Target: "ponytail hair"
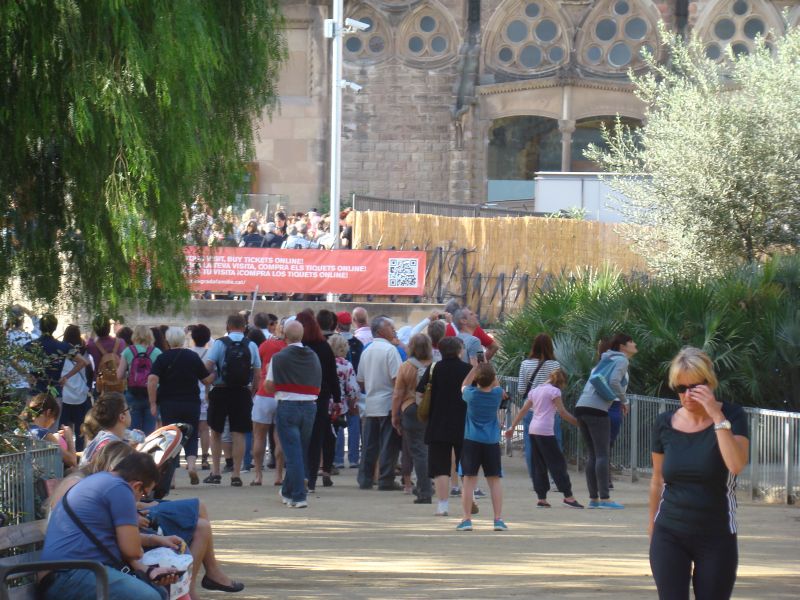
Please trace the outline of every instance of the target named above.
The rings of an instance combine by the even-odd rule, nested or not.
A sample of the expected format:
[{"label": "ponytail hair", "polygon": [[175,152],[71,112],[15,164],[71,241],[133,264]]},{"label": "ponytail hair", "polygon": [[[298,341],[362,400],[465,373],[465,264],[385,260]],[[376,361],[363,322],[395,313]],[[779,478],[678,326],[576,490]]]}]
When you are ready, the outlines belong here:
[{"label": "ponytail hair", "polygon": [[127,406],[125,398],[123,394],[118,392],[106,392],[101,395],[94,406],[89,412],[93,417],[100,429],[110,429],[114,427],[118,421],[120,416],[127,410]]}]

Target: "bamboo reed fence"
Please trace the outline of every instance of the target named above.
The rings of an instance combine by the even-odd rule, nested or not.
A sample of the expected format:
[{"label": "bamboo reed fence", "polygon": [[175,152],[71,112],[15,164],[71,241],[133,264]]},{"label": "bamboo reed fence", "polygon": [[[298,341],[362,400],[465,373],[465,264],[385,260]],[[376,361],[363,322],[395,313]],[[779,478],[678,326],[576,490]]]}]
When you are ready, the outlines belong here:
[{"label": "bamboo reed fence", "polygon": [[592,221],[530,217],[499,217],[491,218],[453,217],[419,214],[404,214],[368,211],[355,213],[353,247],[381,249],[419,249],[427,251],[426,301],[445,302],[454,297],[465,300],[466,304],[479,312],[484,321],[493,322],[521,307],[542,282],[547,275],[572,271],[587,267],[602,268],[608,265],[625,273],[643,272],[647,270],[644,261],[629,249],[629,245],[614,229],[614,225]]}]

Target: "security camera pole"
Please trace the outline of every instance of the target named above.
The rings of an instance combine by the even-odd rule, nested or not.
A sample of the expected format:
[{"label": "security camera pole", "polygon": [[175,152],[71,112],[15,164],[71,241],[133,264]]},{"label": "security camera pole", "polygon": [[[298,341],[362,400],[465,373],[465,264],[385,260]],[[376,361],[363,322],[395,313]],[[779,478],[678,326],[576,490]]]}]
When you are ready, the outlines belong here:
[{"label": "security camera pole", "polygon": [[[332,0],[333,6],[333,19],[325,19],[324,30],[325,37],[332,39],[331,64],[331,141],[330,164],[330,195],[331,229],[333,237],[333,248],[337,250],[340,246],[340,226],[339,222],[341,187],[341,132],[342,110],[342,88],[346,85],[357,91],[361,88],[343,80],[343,36],[356,30],[358,28],[344,27],[344,19],[343,0]],[[363,29],[367,25],[356,22]]]}]

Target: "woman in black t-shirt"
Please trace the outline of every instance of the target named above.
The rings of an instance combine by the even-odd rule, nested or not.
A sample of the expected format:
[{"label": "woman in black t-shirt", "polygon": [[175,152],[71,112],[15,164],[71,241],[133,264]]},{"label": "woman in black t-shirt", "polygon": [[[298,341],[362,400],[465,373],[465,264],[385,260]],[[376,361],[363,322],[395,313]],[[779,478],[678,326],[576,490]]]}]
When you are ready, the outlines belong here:
[{"label": "woman in black t-shirt", "polygon": [[713,394],[718,382],[710,358],[697,348],[686,347],[673,359],[669,373],[669,384],[679,395],[681,408],[658,415],[653,430],[653,473],[650,490],[650,562],[660,599],[665,600],[688,600],[690,579],[697,600],[725,600],[730,598],[735,583],[738,560],[735,489],[737,476],[747,464],[749,447],[747,415],[740,406],[717,400]]},{"label": "woman in black t-shirt", "polygon": [[178,327],[169,327],[165,336],[169,349],[159,355],[153,364],[148,380],[148,391],[151,413],[155,416],[157,412],[156,402],[160,408],[163,425],[178,423],[186,423],[192,426],[192,431],[188,441],[184,445],[184,451],[187,461],[191,485],[195,485],[199,483],[196,467],[199,421],[201,407],[198,382],[209,383],[214,375],[209,373],[202,361],[196,353],[184,347],[185,337],[184,330]]}]

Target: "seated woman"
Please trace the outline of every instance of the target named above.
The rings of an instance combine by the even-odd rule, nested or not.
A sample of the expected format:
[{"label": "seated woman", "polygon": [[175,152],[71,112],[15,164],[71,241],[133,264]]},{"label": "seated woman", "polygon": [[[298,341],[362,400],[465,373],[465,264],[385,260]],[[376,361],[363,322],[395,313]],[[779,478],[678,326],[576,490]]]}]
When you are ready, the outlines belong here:
[{"label": "seated woman", "polygon": [[[190,592],[191,599],[195,600],[199,597],[196,593],[196,577],[199,572],[199,565],[203,564],[206,573],[201,583],[203,588],[217,591],[236,592],[244,589],[244,584],[232,580],[223,572],[215,556],[213,541],[213,533],[206,505],[196,498],[171,501],[149,502],[138,501],[137,507],[141,516],[140,526],[155,530],[159,529],[168,537],[177,537],[186,542],[193,557],[196,566],[193,570]],[[110,442],[97,452],[92,463],[85,468],[85,472],[112,471],[119,461],[136,452],[131,446],[124,442],[118,440]],[[75,485],[80,475],[71,474],[54,494],[53,503],[57,502],[71,485]],[[153,545],[169,545],[163,543]]]},{"label": "seated woman", "polygon": [[80,465],[83,466],[91,462],[96,452],[112,441],[121,441],[125,439],[126,433],[131,424],[131,416],[124,395],[118,392],[106,392],[101,395],[84,420],[83,431],[88,443],[81,457]]},{"label": "seated woman", "polygon": [[[94,474],[76,483],[54,508],[49,521],[41,557],[43,561],[64,560],[95,560],[105,565],[109,583],[110,596],[116,600],[160,600],[167,597],[165,590],[158,586],[174,583],[178,578],[174,569],[146,567],[139,562],[143,554],[142,539],[137,529],[138,521],[136,499],[152,490],[158,477],[158,471],[150,456],[137,453],[123,459],[113,471]],[[46,600],[79,600],[93,596],[95,592],[95,578],[92,572],[76,569],[40,573],[39,595]],[[119,570],[122,563],[145,572],[154,586]],[[99,545],[84,532],[84,528],[93,534]],[[161,538],[168,541],[174,548],[179,540]]]},{"label": "seated woman", "polygon": [[36,396],[30,400],[25,410],[20,414],[20,418],[29,435],[37,439],[54,443],[60,447],[64,464],[68,467],[73,467],[77,465],[77,458],[75,450],[73,432],[69,427],[65,426],[56,433],[48,431],[59,418],[60,408],[57,401],[49,394],[42,393]]}]

